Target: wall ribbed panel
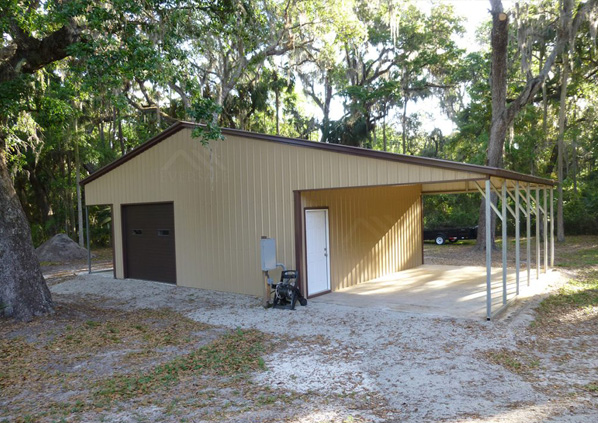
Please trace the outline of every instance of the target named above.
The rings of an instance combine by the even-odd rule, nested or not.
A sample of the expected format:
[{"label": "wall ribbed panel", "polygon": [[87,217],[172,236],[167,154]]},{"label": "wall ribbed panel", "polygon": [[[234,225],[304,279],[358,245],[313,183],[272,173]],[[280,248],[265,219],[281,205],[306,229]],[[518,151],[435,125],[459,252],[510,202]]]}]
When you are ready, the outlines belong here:
[{"label": "wall ribbed panel", "polygon": [[421,186],[413,186],[357,188],[313,191],[302,192],[302,208],[328,208],[330,240],[331,290],[337,290],[392,273],[420,265],[422,261],[422,227]]},{"label": "wall ribbed panel", "polygon": [[[191,130],[184,129],[84,186],[87,205],[112,204],[114,212],[114,232],[116,273],[119,278],[124,277],[122,255],[121,204],[174,201],[177,266],[177,281],[179,285],[260,295],[262,291],[262,277],[260,269],[259,242],[261,236],[276,237],[278,260],[293,268],[295,263],[293,191],[415,183],[458,180],[484,176],[478,174],[400,163],[254,139],[229,136],[222,142],[212,142],[210,148],[191,138]],[[384,251],[396,249],[400,239],[403,245],[421,242],[412,235],[420,232],[421,211],[416,204],[420,188],[411,187],[403,194],[377,200],[384,208],[396,208],[406,213],[402,221],[372,247],[387,221],[366,221],[363,214],[375,208],[363,209],[360,201],[350,201],[346,196],[357,192],[346,191],[343,198],[333,190],[321,192],[321,196],[330,196],[337,216],[334,223],[335,234],[346,232],[350,240],[357,236],[355,231],[365,231],[365,235],[356,238],[361,243],[358,251],[340,243],[332,260],[342,261],[333,276],[340,279],[337,288],[347,286],[385,271],[421,263],[417,251],[403,248],[390,255]],[[368,202],[376,200],[367,196],[383,192],[381,187],[369,193],[367,189],[359,192]],[[361,217],[361,223],[356,226],[350,218],[339,218],[343,215]],[[361,255],[367,246],[372,248],[366,256]],[[402,232],[412,224],[407,236]]]}]

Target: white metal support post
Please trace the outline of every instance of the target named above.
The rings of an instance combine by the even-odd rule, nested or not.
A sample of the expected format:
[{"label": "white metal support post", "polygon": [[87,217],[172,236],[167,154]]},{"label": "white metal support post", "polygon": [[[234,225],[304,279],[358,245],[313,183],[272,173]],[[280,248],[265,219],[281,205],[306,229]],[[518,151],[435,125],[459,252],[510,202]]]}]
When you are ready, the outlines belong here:
[{"label": "white metal support post", "polygon": [[515,232],[516,244],[515,248],[516,260],[516,295],[519,295],[520,291],[520,192],[519,181],[515,181]]},{"label": "white metal support post", "polygon": [[540,279],[540,261],[542,260],[542,256],[540,254],[540,188],[536,186],[536,279]]},{"label": "white metal support post", "polygon": [[544,193],[544,215],[542,220],[544,223],[544,273],[548,273],[548,210],[547,206],[548,198],[548,192],[545,186],[542,190]]},{"label": "white metal support post", "polygon": [[86,229],[86,246],[87,244],[88,273],[90,274],[92,273],[91,260],[90,240],[89,219],[89,207],[87,206],[85,207]]},{"label": "white metal support post", "polygon": [[[511,214],[515,221],[515,247],[516,269],[515,275],[516,279],[516,296],[518,296],[520,292],[520,283],[521,253],[520,239],[521,237],[520,231],[521,219],[521,213],[527,216],[526,208],[525,210],[521,204],[521,200],[526,201],[526,199],[522,197],[519,181],[514,181],[514,188],[513,193],[509,191],[507,185],[506,193],[514,202],[514,211],[507,202],[506,208]],[[509,198],[505,195],[505,201]]]},{"label": "white metal support post", "polygon": [[507,198],[507,191],[506,180],[504,180],[502,184],[501,196],[502,216],[502,279],[502,283],[503,305],[506,305],[507,299]]},{"label": "white metal support post", "polygon": [[550,251],[551,249],[550,258],[550,267],[553,268],[554,266],[554,253],[555,255],[554,246],[554,212],[553,208],[554,196],[554,189],[552,186],[550,189]]},{"label": "white metal support post", "polygon": [[491,183],[489,179],[485,181],[485,220],[486,254],[486,268],[487,272],[486,279],[486,285],[487,296],[486,300],[487,306],[487,320],[491,319],[492,306],[491,277],[491,263],[492,259],[491,254],[491,246],[492,248],[491,238]]},{"label": "white metal support post", "polygon": [[531,204],[530,185],[529,182],[526,186],[526,212],[527,210],[526,219],[526,234],[527,238],[526,247],[526,254],[527,266],[526,264],[527,272],[527,286],[530,286],[531,278]]},{"label": "white metal support post", "polygon": [[[492,274],[491,270],[492,260],[492,230],[491,219],[493,210],[499,219],[503,220],[503,304],[495,313],[499,312],[507,305],[506,280],[506,245],[507,241],[506,234],[506,216],[507,210],[515,216],[515,213],[506,202],[506,193],[507,195],[506,181],[503,182],[502,189],[500,193],[492,184],[490,179],[485,181],[485,190],[476,182],[476,187],[485,200],[485,219],[486,223],[485,232],[486,240],[485,244],[486,254],[486,298],[487,320],[491,320],[492,316]],[[492,203],[491,199],[492,191],[502,198],[502,211]]]}]

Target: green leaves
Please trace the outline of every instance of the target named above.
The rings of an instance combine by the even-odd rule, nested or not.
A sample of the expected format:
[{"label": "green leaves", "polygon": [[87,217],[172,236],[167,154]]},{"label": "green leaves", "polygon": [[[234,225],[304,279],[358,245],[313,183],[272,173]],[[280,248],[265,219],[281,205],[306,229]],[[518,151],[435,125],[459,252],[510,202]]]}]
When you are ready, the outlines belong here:
[{"label": "green leaves", "polygon": [[211,141],[224,139],[220,128],[217,123],[218,115],[222,112],[222,107],[215,103],[212,99],[206,98],[200,98],[193,104],[193,108],[188,112],[201,126],[196,127],[192,132],[192,136],[198,138],[203,145],[207,145]]}]

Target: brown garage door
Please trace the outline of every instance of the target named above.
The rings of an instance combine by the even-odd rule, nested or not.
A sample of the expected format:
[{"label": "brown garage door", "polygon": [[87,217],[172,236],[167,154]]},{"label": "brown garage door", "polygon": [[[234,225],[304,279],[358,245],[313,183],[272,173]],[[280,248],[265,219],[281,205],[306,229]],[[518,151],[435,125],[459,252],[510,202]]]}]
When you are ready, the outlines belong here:
[{"label": "brown garage door", "polygon": [[176,270],[174,220],[174,211],[172,203],[129,205],[122,207],[125,278],[131,278],[176,283]]}]

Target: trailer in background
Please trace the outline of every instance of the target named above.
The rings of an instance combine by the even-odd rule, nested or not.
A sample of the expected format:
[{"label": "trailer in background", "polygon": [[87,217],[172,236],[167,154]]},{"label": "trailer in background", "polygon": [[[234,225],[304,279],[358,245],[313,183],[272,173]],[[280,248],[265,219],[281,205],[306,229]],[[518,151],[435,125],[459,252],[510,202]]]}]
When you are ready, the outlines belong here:
[{"label": "trailer in background", "polygon": [[475,239],[477,238],[477,226],[473,227],[461,228],[443,228],[432,230],[424,230],[423,237],[424,241],[434,241],[438,245],[442,245],[447,242],[453,243],[460,240]]}]

